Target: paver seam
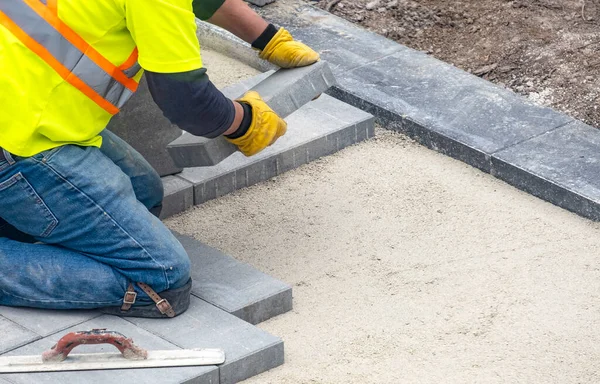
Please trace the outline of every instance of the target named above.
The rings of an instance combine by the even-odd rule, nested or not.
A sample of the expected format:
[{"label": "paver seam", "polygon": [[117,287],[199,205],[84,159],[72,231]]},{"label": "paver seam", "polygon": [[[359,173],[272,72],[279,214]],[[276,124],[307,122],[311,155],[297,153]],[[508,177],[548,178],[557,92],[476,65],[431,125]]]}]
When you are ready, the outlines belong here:
[{"label": "paver seam", "polygon": [[490,156],[493,157],[497,154],[511,148],[527,142],[533,140],[542,136],[547,135],[572,123],[576,121],[574,118],[573,120],[569,121],[566,122],[561,124],[556,127],[552,128],[545,132],[539,133],[515,143],[512,144],[499,149],[493,152]]},{"label": "paver seam", "polygon": [[[62,332],[67,329],[72,327],[77,326],[91,320],[101,316],[102,314],[103,313],[99,312],[98,313],[88,318],[86,318],[80,321],[70,324],[59,329],[44,336],[40,335],[41,338],[49,337],[57,334],[58,333]],[[22,327],[31,331],[39,335],[35,330],[31,329],[24,325],[18,324]]]},{"label": "paver seam", "polygon": [[34,331],[31,330],[14,321],[10,319],[0,315],[0,317],[22,329],[32,333],[36,336],[16,345],[12,347],[7,348],[3,350],[0,350],[0,355],[1,355],[36,341],[42,339],[43,337]]},{"label": "paver seam", "polygon": [[8,377],[2,377],[2,380],[5,380],[3,381],[11,384],[15,384],[15,382],[10,380]]},{"label": "paver seam", "polygon": [[142,329],[159,338],[168,342],[177,347],[181,349],[185,349],[184,347],[171,340],[166,339],[162,336],[156,333],[149,329],[143,328],[136,324],[127,317],[122,317],[120,318],[128,322],[134,326]]}]

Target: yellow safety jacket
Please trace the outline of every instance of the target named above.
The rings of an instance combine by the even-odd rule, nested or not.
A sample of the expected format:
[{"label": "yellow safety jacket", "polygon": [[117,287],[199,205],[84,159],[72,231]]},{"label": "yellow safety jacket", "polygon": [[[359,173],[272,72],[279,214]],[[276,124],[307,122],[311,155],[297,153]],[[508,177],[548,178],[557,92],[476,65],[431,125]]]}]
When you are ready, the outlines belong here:
[{"label": "yellow safety jacket", "polygon": [[101,146],[101,139],[98,135],[136,90],[144,69],[161,73],[185,72],[201,68],[202,64],[191,0],[0,0],[0,147],[16,155],[26,157],[63,145]]}]

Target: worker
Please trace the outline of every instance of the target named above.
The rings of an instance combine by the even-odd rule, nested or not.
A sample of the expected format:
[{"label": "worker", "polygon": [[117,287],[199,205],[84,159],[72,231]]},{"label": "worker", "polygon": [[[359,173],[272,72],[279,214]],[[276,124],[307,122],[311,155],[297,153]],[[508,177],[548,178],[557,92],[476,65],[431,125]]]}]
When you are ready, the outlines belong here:
[{"label": "worker", "polygon": [[[0,2],[0,215],[0,305],[58,309],[100,308],[105,313],[126,316],[149,317],[172,317],[183,313],[189,306],[191,287],[189,258],[182,246],[158,218],[163,192],[161,179],[140,154],[105,128],[112,116],[116,114],[135,91],[144,71],[153,99],[169,120],[191,134],[212,138],[223,135],[249,157],[273,143],[286,132],[286,123],[267,106],[257,93],[251,91],[236,101],[228,99],[211,83],[203,66],[196,34],[195,16],[227,29],[253,46],[261,58],[285,68],[309,65],[319,60],[319,55],[307,46],[294,40],[288,31],[268,23],[240,0],[4,0]],[[245,234],[233,231],[227,235],[242,241]]]}]

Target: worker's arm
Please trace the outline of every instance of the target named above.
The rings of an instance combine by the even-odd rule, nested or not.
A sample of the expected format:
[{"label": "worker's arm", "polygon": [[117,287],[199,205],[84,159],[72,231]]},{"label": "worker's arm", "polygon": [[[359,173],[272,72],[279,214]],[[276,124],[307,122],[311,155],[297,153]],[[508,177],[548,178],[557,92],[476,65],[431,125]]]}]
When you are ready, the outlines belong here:
[{"label": "worker's arm", "polygon": [[277,28],[273,25],[268,23],[241,0],[193,0],[194,11],[199,18],[226,29],[246,42],[251,43],[254,48],[260,51],[260,57],[274,64],[284,68],[300,67],[312,64],[319,60],[319,54],[304,44],[294,40],[290,33],[283,28]]},{"label": "worker's arm", "polygon": [[234,144],[247,156],[252,156],[273,143],[286,132],[287,124],[265,104],[256,93],[249,93],[237,101],[232,101],[226,98],[209,80],[205,69],[201,69],[184,73],[170,74],[164,74],[152,72],[146,72],[149,89],[154,100],[169,120],[183,129],[195,135],[213,138],[223,134],[230,141]]},{"label": "worker's arm", "polygon": [[246,126],[250,125],[247,118],[252,116],[245,113],[242,105],[227,98],[211,83],[206,73],[206,69],[203,68],[189,72],[169,74],[146,71],[146,78],[150,92],[155,102],[170,121],[184,130],[197,136],[212,138],[225,134],[233,134],[240,126],[246,115]]},{"label": "worker's arm", "polygon": [[[246,154],[251,155],[260,151],[273,142],[285,132],[285,124],[260,98],[235,101],[228,100],[209,80],[203,67],[196,32],[195,19],[191,2],[187,0],[126,0],[126,17],[127,27],[136,43],[139,54],[138,62],[146,70],[149,87],[155,101],[168,119],[190,133],[201,136],[214,137],[223,134]],[[272,140],[264,140],[265,135]]]}]

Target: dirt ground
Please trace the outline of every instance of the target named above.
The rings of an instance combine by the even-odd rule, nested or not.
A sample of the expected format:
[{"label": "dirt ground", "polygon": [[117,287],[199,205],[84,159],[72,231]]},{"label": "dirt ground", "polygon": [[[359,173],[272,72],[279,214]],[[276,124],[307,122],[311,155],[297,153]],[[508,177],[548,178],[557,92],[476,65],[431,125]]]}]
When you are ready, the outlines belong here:
[{"label": "dirt ground", "polygon": [[509,88],[543,105],[551,106],[596,127],[600,127],[600,111],[598,105],[600,94],[600,54],[600,0],[342,0],[338,2],[330,0],[307,1],[326,9],[337,15],[417,50],[426,51],[435,57],[472,73]]}]

